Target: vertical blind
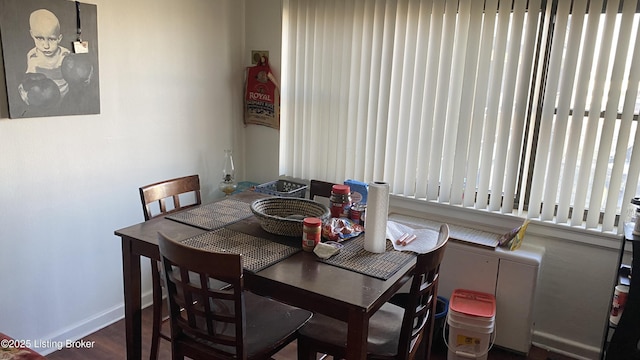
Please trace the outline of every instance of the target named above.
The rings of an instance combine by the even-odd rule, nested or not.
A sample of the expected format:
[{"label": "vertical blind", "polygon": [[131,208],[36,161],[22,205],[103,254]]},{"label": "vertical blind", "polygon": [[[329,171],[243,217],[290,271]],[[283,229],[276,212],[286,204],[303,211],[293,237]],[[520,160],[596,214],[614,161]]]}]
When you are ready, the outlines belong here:
[{"label": "vertical blind", "polygon": [[283,47],[280,173],[298,177],[341,181],[347,178],[389,182],[393,194],[407,197],[517,215],[607,231],[613,229],[615,219],[637,192],[640,167],[640,151],[635,151],[639,64],[636,9],[637,1],[569,0],[548,1],[538,0],[324,0],[283,0]]},{"label": "vertical blind", "polygon": [[[555,30],[550,36],[551,45],[547,73],[539,77],[537,98],[543,99],[532,115],[532,121],[538,121],[536,151],[528,212],[528,217],[589,228],[600,228],[604,231],[614,230],[616,215],[622,214],[622,221],[631,200],[637,194],[640,159],[637,138],[638,86],[640,73],[638,33],[637,1],[611,1],[593,0],[589,2],[577,1],[558,1],[555,13]],[[554,4],[550,3],[546,13],[553,13],[550,9]]]}]

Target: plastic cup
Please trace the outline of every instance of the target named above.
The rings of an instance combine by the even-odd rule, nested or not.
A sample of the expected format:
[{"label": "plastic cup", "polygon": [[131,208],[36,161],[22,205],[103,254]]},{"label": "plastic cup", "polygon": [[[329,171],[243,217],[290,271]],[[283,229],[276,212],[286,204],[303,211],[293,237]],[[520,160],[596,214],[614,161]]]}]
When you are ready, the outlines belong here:
[{"label": "plastic cup", "polygon": [[620,318],[623,312],[628,296],[629,286],[623,285],[617,285],[614,290],[614,294],[610,316],[610,322],[617,325]]}]

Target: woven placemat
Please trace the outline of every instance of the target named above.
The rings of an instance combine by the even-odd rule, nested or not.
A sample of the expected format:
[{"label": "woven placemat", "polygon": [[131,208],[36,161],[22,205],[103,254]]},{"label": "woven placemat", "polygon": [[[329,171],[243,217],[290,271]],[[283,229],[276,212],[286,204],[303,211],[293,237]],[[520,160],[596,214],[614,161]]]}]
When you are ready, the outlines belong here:
[{"label": "woven placemat", "polygon": [[413,252],[408,252],[395,251],[390,241],[386,241],[386,251],[383,253],[372,253],[364,249],[364,236],[360,236],[343,243],[344,247],[335,255],[327,259],[318,259],[329,264],[370,276],[384,280],[388,279],[396,273],[401,268],[417,256]]},{"label": "woven placemat", "polygon": [[201,206],[187,211],[180,212],[166,216],[169,219],[207,230],[214,230],[235,222],[239,221],[253,215],[249,203],[244,202],[231,199],[225,199],[220,201]]},{"label": "woven placemat", "polygon": [[198,235],[181,241],[185,245],[213,252],[226,252],[242,255],[244,269],[253,272],[257,272],[286,258],[300,251],[302,249],[260,238],[225,228],[220,229]]}]

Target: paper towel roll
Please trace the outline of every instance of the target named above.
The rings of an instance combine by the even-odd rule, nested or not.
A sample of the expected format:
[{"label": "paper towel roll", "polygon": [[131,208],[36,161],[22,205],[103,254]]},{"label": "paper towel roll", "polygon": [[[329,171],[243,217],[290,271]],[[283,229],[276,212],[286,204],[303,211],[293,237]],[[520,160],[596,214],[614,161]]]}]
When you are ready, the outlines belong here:
[{"label": "paper towel roll", "polygon": [[374,182],[369,184],[368,189],[368,197],[366,214],[365,229],[364,249],[370,252],[377,253],[383,253],[386,249],[386,231],[388,215],[389,193],[389,184],[382,182]]}]

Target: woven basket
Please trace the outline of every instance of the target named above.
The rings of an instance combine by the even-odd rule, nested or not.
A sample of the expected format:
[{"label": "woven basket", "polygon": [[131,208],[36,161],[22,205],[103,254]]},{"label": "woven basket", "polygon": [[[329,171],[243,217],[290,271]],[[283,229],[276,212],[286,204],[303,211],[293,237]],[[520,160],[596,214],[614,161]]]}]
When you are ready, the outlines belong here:
[{"label": "woven basket", "polygon": [[258,220],[262,228],[266,231],[273,234],[285,236],[301,236],[303,228],[303,219],[306,217],[316,217],[324,220],[329,217],[330,213],[328,208],[324,205],[307,199],[278,197],[255,200],[251,205],[251,209]]},{"label": "woven basket", "polygon": [[270,195],[284,197],[290,197],[305,198],[306,192],[308,186],[304,184],[299,183],[282,179],[280,179],[256,186],[254,191]]}]

